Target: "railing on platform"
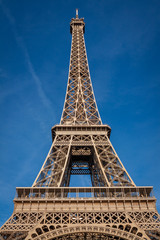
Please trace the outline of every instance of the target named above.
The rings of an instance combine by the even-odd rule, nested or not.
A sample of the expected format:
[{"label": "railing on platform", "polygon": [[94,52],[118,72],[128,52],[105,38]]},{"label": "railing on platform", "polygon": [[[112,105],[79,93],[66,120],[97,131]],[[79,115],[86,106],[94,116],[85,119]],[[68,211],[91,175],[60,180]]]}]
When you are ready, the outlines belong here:
[{"label": "railing on platform", "polygon": [[15,200],[18,199],[71,199],[92,198],[96,199],[97,198],[106,198],[110,199],[117,198],[117,199],[124,198],[149,198],[154,197],[153,194],[153,187],[58,187],[60,188],[54,187],[19,187],[17,188],[16,189],[16,193]]}]

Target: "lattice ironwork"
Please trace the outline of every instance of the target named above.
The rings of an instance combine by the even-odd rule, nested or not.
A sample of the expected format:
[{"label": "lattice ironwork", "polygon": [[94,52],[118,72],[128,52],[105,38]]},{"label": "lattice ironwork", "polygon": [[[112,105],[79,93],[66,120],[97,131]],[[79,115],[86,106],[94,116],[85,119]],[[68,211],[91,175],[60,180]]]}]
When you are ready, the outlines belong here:
[{"label": "lattice ironwork", "polygon": [[[40,172],[33,185],[35,187],[52,186],[50,187],[63,186],[67,184],[64,180],[65,173],[66,169],[69,175],[74,173],[79,174],[83,174],[82,173],[91,175],[91,179],[96,179],[93,182],[93,186],[135,186],[135,185],[119,158],[114,149],[107,135],[107,133],[103,135],[102,134],[92,135],[92,133],[89,135],[85,135],[83,132],[77,136],[74,131],[72,136],[63,134],[59,135],[55,132],[55,138],[52,145],[48,155]],[[93,166],[87,171],[80,167],[80,164],[78,165],[76,170],[72,172],[72,162],[74,162],[74,156],[81,156],[81,162],[88,161],[88,165]],[[99,171],[101,177],[97,175]]]},{"label": "lattice ironwork", "polygon": [[60,225],[69,224],[83,224],[81,225],[90,224],[110,224],[111,226],[114,224],[129,224],[134,222],[144,230],[160,230],[160,216],[155,212],[143,211],[145,212],[89,212],[85,212],[45,212],[47,213],[39,212],[22,212],[13,214],[8,220],[2,227],[1,229],[5,231],[12,230],[17,230],[26,231],[31,229],[39,223],[44,224],[51,224],[55,225],[60,224]]},{"label": "lattice ironwork", "polygon": [[81,125],[98,125],[102,123],[97,107],[93,91],[89,70],[87,57],[84,39],[84,23],[83,19],[76,18],[78,19],[72,19],[71,24],[72,42],[70,62],[69,73],[68,83],[66,96],[61,120],[61,124],[74,125],[78,124]]},{"label": "lattice ironwork", "polygon": [[[85,24],[83,19],[79,19],[77,10],[76,13],[76,18],[72,20],[70,24],[72,36],[72,42],[68,82],[66,96],[60,124],[52,127],[52,135],[53,143],[41,169],[31,188],[17,188],[17,194],[14,200],[15,207],[12,215],[4,225],[0,228],[0,239],[7,240],[44,240],[88,239],[125,240],[123,239],[134,240],[160,240],[160,217],[157,212],[155,204],[156,200],[152,193],[152,187],[136,187],[133,181],[124,167],[110,141],[110,134],[111,130],[108,125],[103,125],[97,107],[92,87],[84,39],[84,32]],[[91,179],[92,187],[80,188],[69,187],[70,177],[72,174],[77,175],[90,175]]]},{"label": "lattice ironwork", "polygon": [[[69,227],[73,225],[77,228],[80,228],[83,232],[83,228],[86,230],[90,229],[97,234],[95,230],[90,228],[94,226],[97,227],[97,230],[102,226],[103,230],[107,227],[107,229],[112,229],[112,231],[116,230],[120,231],[123,236],[128,233],[132,238],[125,238],[123,239],[140,239],[147,239],[144,231],[145,230],[145,220],[141,217],[141,224],[144,224],[140,228],[138,224],[136,225],[130,215],[135,213],[115,212],[66,212],[56,213],[58,212],[36,213],[36,212],[31,214],[27,212],[14,214],[8,221],[5,225],[2,230],[6,232],[7,231],[21,231],[21,234],[26,234],[26,230],[31,230],[29,235],[28,235],[27,239],[42,239],[40,236],[51,232],[61,228],[63,229],[65,235],[64,229]],[[147,212],[143,212],[142,215],[145,216]],[[29,219],[32,218],[32,226]],[[49,239],[48,237],[43,239]]]}]

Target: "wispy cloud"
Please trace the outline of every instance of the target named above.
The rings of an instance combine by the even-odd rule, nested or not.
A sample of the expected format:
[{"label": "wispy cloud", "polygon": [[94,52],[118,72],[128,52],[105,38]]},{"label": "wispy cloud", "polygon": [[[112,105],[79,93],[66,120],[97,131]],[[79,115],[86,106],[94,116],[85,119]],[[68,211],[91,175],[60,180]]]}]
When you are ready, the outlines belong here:
[{"label": "wispy cloud", "polygon": [[44,92],[42,86],[42,84],[39,77],[37,75],[35,71],[32,63],[27,49],[24,43],[22,36],[20,36],[18,32],[16,27],[16,23],[14,18],[11,13],[8,7],[0,0],[0,6],[1,6],[4,13],[11,27],[16,41],[18,46],[20,47],[24,55],[25,61],[27,65],[28,70],[32,77],[37,87],[37,90],[40,98],[44,106],[50,109],[51,109],[51,105],[50,101]]}]

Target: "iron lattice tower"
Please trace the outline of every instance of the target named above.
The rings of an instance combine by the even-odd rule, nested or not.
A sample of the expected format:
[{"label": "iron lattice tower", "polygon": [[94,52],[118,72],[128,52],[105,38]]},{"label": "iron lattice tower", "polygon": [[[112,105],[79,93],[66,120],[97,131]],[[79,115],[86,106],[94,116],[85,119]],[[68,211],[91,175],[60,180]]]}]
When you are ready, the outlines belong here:
[{"label": "iron lattice tower", "polygon": [[[49,240],[62,239],[99,239],[118,240],[131,239],[135,240],[144,239],[152,239],[156,240],[160,239],[160,217],[157,212],[156,207],[156,200],[152,193],[152,187],[137,187],[122,164],[110,141],[110,136],[111,128],[107,125],[102,124],[96,103],[93,91],[89,70],[84,38],[85,24],[83,19],[78,17],[78,10],[76,10],[76,18],[71,19],[70,28],[72,36],[72,42],[68,82],[66,96],[60,124],[52,127],[52,146],[36,179],[31,187],[26,187],[16,188],[17,195],[14,200],[14,211],[12,215],[0,229],[0,239],[34,240],[51,239]],[[69,187],[70,175],[87,174],[91,176],[92,187]]]}]

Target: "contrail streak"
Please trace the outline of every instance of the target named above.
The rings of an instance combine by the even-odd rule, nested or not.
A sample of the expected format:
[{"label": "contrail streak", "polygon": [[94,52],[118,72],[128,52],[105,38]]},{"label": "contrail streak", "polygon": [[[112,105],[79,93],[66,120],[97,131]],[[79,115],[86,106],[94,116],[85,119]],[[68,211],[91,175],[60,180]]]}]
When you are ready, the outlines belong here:
[{"label": "contrail streak", "polygon": [[43,90],[41,82],[35,71],[30,58],[29,54],[22,38],[18,33],[17,28],[16,30],[16,25],[14,17],[11,14],[9,9],[3,4],[2,0],[0,0],[0,4],[4,13],[10,24],[16,41],[18,46],[20,47],[24,55],[28,70],[32,77],[37,87],[37,90],[41,100],[44,106],[45,106],[50,109],[51,109],[51,105],[50,101],[45,94]]}]

